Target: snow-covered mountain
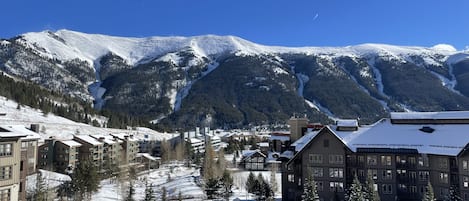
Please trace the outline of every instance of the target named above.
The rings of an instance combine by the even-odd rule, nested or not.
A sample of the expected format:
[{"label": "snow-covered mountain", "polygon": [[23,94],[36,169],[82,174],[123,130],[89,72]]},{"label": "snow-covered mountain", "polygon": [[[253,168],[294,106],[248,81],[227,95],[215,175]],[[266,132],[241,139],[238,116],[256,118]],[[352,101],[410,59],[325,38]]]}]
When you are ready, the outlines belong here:
[{"label": "snow-covered mountain", "polygon": [[23,34],[14,38],[0,41],[0,70],[12,75],[21,77],[52,89],[88,100],[94,100],[96,106],[147,117],[167,125],[175,124],[179,127],[191,124],[214,124],[220,126],[237,126],[253,123],[270,123],[283,121],[294,113],[306,113],[317,119],[334,118],[360,118],[370,122],[384,116],[388,111],[405,110],[454,110],[469,109],[469,80],[465,77],[469,54],[444,44],[428,47],[397,46],[380,44],[367,44],[343,47],[277,47],[260,45],[234,36],[156,37],[139,38],[119,37],[60,30],[56,32],[47,31]]}]

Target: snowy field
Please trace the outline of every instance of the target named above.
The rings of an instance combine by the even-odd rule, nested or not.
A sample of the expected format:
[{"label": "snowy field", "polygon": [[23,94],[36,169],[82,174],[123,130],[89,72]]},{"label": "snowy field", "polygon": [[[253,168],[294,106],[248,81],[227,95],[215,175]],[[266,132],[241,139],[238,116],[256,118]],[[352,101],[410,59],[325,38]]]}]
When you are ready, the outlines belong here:
[{"label": "snowy field", "polygon": [[[162,198],[162,190],[165,186],[167,193],[167,197],[170,199],[177,199],[180,192],[183,200],[205,200],[205,195],[203,190],[197,183],[200,175],[199,170],[192,168],[188,168],[181,164],[173,164],[169,165],[164,165],[158,169],[140,173],[137,179],[132,183],[135,188],[135,194],[133,198],[137,200],[142,200],[145,195],[145,180],[152,184],[153,191],[156,198]],[[100,190],[95,194],[93,195],[92,200],[109,201],[113,201],[122,200],[129,188],[128,186],[130,182],[128,181],[121,183],[107,179],[102,181]]]},{"label": "snowy field", "polygon": [[[178,199],[179,193],[181,193],[183,200],[205,200],[205,193],[199,181],[200,173],[198,169],[190,168],[186,167],[182,164],[166,164],[157,169],[140,173],[138,177],[133,183],[135,190],[135,194],[133,198],[137,200],[142,200],[145,195],[145,180],[152,184],[153,190],[156,198],[161,198],[162,194],[162,188],[165,187],[167,191],[167,195],[169,199]],[[95,194],[93,195],[92,200],[109,201],[115,201],[122,200],[129,188],[128,186],[130,182],[128,181],[121,183],[117,181],[107,179],[102,181],[100,190]],[[233,194],[228,200],[242,199],[254,199],[254,196],[246,192],[245,185],[250,171],[242,171],[232,169],[232,176],[234,180]],[[281,174],[277,172],[276,177],[278,185],[275,194],[276,199],[281,197]],[[252,171],[257,176],[260,172],[266,180],[270,182],[270,171]]]}]

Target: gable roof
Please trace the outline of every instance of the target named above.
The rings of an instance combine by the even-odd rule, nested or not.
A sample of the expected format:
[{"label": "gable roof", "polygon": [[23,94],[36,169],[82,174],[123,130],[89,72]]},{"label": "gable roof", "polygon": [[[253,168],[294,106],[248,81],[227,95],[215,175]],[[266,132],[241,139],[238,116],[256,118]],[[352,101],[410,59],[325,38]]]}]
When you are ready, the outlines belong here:
[{"label": "gable roof", "polygon": [[290,146],[295,146],[295,152],[296,152],[293,156],[287,163],[287,164],[291,163],[291,161],[295,160],[298,156],[302,154],[302,153],[308,145],[312,143],[316,137],[317,136],[322,134],[323,133],[329,133],[333,136],[335,136],[338,140],[344,144],[344,146],[348,148],[347,144],[343,141],[344,140],[333,131],[331,129],[329,126],[324,126],[321,130],[317,131],[313,131],[308,133],[296,141]]}]

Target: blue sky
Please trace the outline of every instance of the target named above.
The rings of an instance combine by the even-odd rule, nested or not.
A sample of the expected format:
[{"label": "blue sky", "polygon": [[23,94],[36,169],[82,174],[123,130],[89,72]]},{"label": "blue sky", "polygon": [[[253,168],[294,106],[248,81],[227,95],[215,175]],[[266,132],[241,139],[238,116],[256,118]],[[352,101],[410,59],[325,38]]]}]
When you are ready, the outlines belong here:
[{"label": "blue sky", "polygon": [[234,35],[260,44],[286,46],[343,46],[367,43],[381,43],[399,45],[432,46],[441,43],[450,44],[461,50],[469,46],[469,1],[465,0],[442,1],[438,0],[341,0],[231,0],[99,0],[42,0],[5,0],[1,4],[0,38],[9,38],[22,33],[36,31],[66,29],[89,33],[96,33],[119,36],[145,37],[150,36],[189,36],[206,34],[227,35]]}]

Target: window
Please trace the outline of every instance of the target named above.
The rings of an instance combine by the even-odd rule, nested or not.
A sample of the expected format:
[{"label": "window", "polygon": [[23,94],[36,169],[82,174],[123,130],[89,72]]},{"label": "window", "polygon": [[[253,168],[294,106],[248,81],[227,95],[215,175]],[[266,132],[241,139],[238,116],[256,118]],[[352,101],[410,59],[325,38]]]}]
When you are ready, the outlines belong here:
[{"label": "window", "polygon": [[406,157],[404,156],[396,156],[396,163],[402,164],[406,164],[407,160],[406,162]]},{"label": "window", "polygon": [[392,170],[383,170],[383,178],[387,180],[393,179],[392,178]]},{"label": "window", "polygon": [[446,173],[440,172],[440,174],[439,178],[441,183],[448,183],[448,173]]},{"label": "window", "polygon": [[369,169],[368,172],[369,175],[371,175],[372,179],[376,180],[377,178],[377,170],[375,169]]},{"label": "window", "polygon": [[390,166],[392,165],[392,161],[391,156],[381,156],[381,165],[384,166]]},{"label": "window", "polygon": [[0,201],[10,201],[11,196],[10,195],[10,189],[2,189],[4,190],[0,190]]},{"label": "window", "polygon": [[7,180],[11,178],[12,174],[12,166],[3,166],[1,167],[0,168],[0,180]]},{"label": "window", "polygon": [[328,139],[324,139],[323,144],[324,147],[329,147],[329,140]]},{"label": "window", "polygon": [[288,182],[293,183],[294,183],[294,175],[293,174],[289,174],[288,177]]},{"label": "window", "polygon": [[447,158],[440,158],[439,161],[439,167],[443,169],[447,169],[448,167],[448,162]]},{"label": "window", "polygon": [[359,169],[358,172],[358,177],[361,178],[365,178],[365,171],[363,169]]},{"label": "window", "polygon": [[12,154],[12,143],[8,143],[6,144],[0,144],[0,157],[3,156],[11,156]]},{"label": "window", "polygon": [[392,194],[392,185],[390,184],[383,184],[382,187],[382,193],[385,194]]},{"label": "window", "polygon": [[329,155],[329,164],[343,164],[343,155]]},{"label": "window", "polygon": [[413,166],[416,164],[416,158],[414,157],[408,157],[409,164]]},{"label": "window", "polygon": [[370,165],[377,165],[377,156],[373,155],[369,156],[367,156],[367,164]]},{"label": "window", "polygon": [[468,161],[467,160],[463,160],[462,163],[462,169],[465,171],[469,170],[468,169]]},{"label": "window", "polygon": [[342,182],[330,182],[330,191],[333,192],[343,192],[344,188],[344,186]]},{"label": "window", "polygon": [[469,177],[465,176],[463,178],[463,187],[465,188],[469,188]]},{"label": "window", "polygon": [[343,178],[343,169],[341,168],[329,168],[329,174],[331,178]]},{"label": "window", "polygon": [[424,154],[425,155],[423,155],[418,158],[418,163],[420,167],[428,167],[429,165],[429,161],[428,156]]},{"label": "window", "polygon": [[323,168],[319,168],[313,167],[312,170],[313,177],[323,177]]},{"label": "window", "polygon": [[427,171],[420,171],[419,174],[419,180],[422,181],[427,181],[429,178],[429,172]]},{"label": "window", "polygon": [[317,187],[317,191],[323,191],[324,188],[323,183],[322,181],[317,181],[316,183]]},{"label": "window", "polygon": [[365,157],[363,156],[358,156],[358,163],[360,164],[364,164],[365,160]]},{"label": "window", "polygon": [[409,171],[409,177],[412,181],[416,180],[417,176],[417,172],[413,171]]},{"label": "window", "polygon": [[323,158],[321,154],[310,154],[310,162],[314,164],[322,164],[323,162]]},{"label": "window", "polygon": [[417,186],[410,186],[409,188],[409,192],[413,194],[417,193]]}]

